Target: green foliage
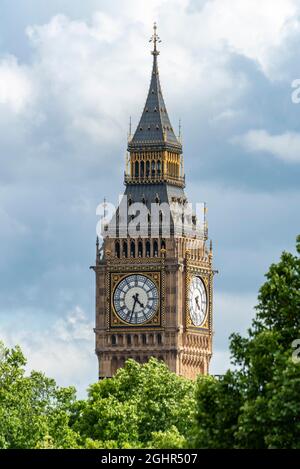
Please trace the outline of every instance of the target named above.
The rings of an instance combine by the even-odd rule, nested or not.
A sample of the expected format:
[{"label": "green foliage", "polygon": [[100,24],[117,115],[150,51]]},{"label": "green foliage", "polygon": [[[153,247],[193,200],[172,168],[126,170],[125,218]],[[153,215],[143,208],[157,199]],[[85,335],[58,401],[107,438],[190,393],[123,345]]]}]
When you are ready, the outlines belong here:
[{"label": "green foliage", "polygon": [[224,376],[218,379],[208,376],[199,376],[197,381],[196,392],[196,408],[195,417],[196,423],[191,440],[192,447],[203,448],[233,448],[234,440],[233,436],[237,428],[238,411],[242,401],[241,393],[235,375],[229,370]]},{"label": "green foliage", "polygon": [[206,448],[300,448],[300,364],[292,361],[292,342],[300,337],[300,235],[296,243],[297,255],[284,252],[278,264],[272,264],[266,276],[266,281],[259,292],[256,316],[246,338],[232,333],[230,347],[235,371],[228,371],[219,379],[209,376],[199,376],[196,383],[171,373],[165,364],[154,359],[143,365],[129,359],[113,378],[103,380],[90,386],[87,399],[76,401],[74,388],[59,388],[54,381],[37,372],[32,372],[28,377],[25,373],[26,361],[19,347],[8,349],[0,342],[0,448],[149,448],[168,449],[189,447]]},{"label": "green foliage", "polygon": [[238,368],[233,372],[227,372],[223,378],[218,381],[208,378],[202,378],[198,380],[196,393],[197,401],[195,439],[193,443],[201,447],[232,448],[300,448],[300,425],[299,421],[300,409],[300,364],[292,363],[292,341],[300,337],[300,237],[298,237],[296,246],[298,255],[284,252],[278,264],[272,264],[266,276],[267,280],[261,288],[258,297],[257,313],[247,337],[242,337],[238,334],[232,334],[230,345],[233,363]]},{"label": "green foliage", "polygon": [[147,446],[148,448],[161,449],[181,449],[187,446],[186,438],[180,434],[176,426],[173,425],[169,430],[164,431],[153,432],[151,436],[151,442]]},{"label": "green foliage", "polygon": [[175,431],[173,444],[178,444],[179,438],[188,433],[193,417],[193,393],[194,387],[193,383],[170,372],[165,364],[152,358],[148,363],[141,365],[132,360],[128,360],[123,368],[118,370],[115,376],[110,379],[105,379],[89,387],[89,394],[86,402],[80,403],[73,416],[73,429],[81,435],[83,444],[86,439],[94,439],[102,442],[109,439],[114,441],[120,447],[129,446],[151,445],[152,437],[162,440],[163,432],[169,432],[164,437],[171,441],[171,433]]},{"label": "green foliage", "polygon": [[76,435],[69,426],[69,410],[75,398],[75,390],[71,388],[58,388],[54,381],[37,372],[32,372],[29,376],[25,376],[25,369],[26,361],[19,347],[10,350],[0,343],[0,448],[20,448],[53,447],[64,448],[76,446]]}]

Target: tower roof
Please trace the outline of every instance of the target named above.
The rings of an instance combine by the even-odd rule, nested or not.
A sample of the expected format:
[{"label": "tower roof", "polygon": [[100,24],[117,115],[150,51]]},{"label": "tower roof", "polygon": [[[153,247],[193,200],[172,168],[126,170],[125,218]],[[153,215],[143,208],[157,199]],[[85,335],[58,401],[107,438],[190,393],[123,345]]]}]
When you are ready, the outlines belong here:
[{"label": "tower roof", "polygon": [[157,49],[157,44],[160,40],[156,32],[156,24],[154,24],[154,33],[150,41],[154,43],[154,48],[152,52],[153,58],[153,65],[150,85],[144,109],[136,130],[132,138],[129,142],[128,147],[129,151],[141,149],[169,149],[181,153],[182,151],[182,146],[175,134],[168,115],[161,88],[159,76],[158,63],[158,58],[159,52]]}]

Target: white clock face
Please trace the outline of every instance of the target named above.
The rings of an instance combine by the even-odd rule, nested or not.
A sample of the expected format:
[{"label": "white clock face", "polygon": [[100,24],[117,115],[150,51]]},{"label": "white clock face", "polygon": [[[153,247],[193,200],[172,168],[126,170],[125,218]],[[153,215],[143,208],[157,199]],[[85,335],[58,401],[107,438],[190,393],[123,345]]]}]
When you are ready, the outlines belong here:
[{"label": "white clock face", "polygon": [[156,313],[158,306],[159,299],[158,290],[154,282],[149,278],[143,275],[137,274],[133,274],[122,279],[116,287],[113,296],[114,307],[117,314],[124,322],[131,324],[141,324],[150,320]]},{"label": "white clock face", "polygon": [[192,322],[195,326],[200,326],[204,321],[206,316],[207,304],[207,296],[205,287],[203,282],[200,277],[192,277],[192,280],[189,289],[189,311]]}]

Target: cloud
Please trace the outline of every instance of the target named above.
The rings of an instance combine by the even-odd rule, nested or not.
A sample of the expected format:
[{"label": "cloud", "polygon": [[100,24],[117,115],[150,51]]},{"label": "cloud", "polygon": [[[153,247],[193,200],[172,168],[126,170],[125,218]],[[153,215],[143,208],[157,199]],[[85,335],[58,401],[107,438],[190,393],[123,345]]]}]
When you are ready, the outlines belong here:
[{"label": "cloud", "polygon": [[300,163],[300,133],[292,132],[288,131],[279,135],[272,135],[265,130],[249,130],[246,134],[232,139],[233,143],[240,143],[248,152],[264,152],[268,153],[282,161],[293,164]]},{"label": "cloud", "polygon": [[19,114],[31,103],[33,96],[33,85],[28,68],[24,66],[20,66],[17,61],[16,57],[12,56],[8,56],[0,61],[0,106],[4,106],[13,113]]},{"label": "cloud", "polygon": [[94,352],[94,340],[93,325],[88,320],[86,315],[80,307],[76,306],[73,310],[51,324],[48,327],[38,328],[27,322],[22,322],[22,327],[16,329],[10,321],[1,329],[0,340],[4,341],[6,346],[13,347],[17,344],[21,346],[23,352],[28,360],[27,365],[28,371],[33,369],[44,372],[47,376],[55,378],[58,384],[63,386],[76,385],[80,395],[84,395],[87,385],[97,380],[97,362]]},{"label": "cloud", "polygon": [[[241,141],[232,144],[232,137],[245,136],[254,129],[265,129],[262,140],[268,141],[268,147],[275,151],[269,140],[295,132],[293,155],[297,146],[298,107],[290,105],[291,80],[299,76],[297,55],[299,39],[298,1],[288,0],[207,0],[154,0],[150,2],[115,0],[111,2],[68,0],[41,5],[39,1],[22,2],[10,1],[1,9],[0,80],[0,135],[1,157],[0,217],[1,223],[0,304],[2,336],[12,344],[23,343],[30,366],[44,370],[63,384],[79,384],[81,389],[98,377],[92,330],[94,311],[94,278],[88,268],[95,258],[96,207],[105,195],[108,201],[115,201],[122,190],[127,128],[130,114],[136,124],[143,107],[150,78],[151,62],[149,39],[153,20],[157,21],[161,38],[159,64],[164,96],[175,129],[177,118],[182,117],[187,188],[194,201],[206,200],[209,208],[209,230],[214,242],[214,263],[220,273],[215,279],[215,372],[228,364],[228,336],[231,331],[245,328],[250,321],[252,301],[271,261],[276,261],[282,249],[293,249],[298,228],[299,186],[299,164],[282,164],[281,157],[264,157]],[[16,7],[20,13],[16,19]]]}]

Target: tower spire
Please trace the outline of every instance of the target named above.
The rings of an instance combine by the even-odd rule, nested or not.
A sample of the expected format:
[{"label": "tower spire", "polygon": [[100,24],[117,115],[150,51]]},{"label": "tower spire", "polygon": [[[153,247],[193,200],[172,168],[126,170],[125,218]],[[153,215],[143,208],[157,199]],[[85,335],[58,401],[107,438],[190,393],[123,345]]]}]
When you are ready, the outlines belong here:
[{"label": "tower spire", "polygon": [[156,46],[162,41],[157,33],[157,26],[154,22],[153,30],[153,34],[148,42],[153,43],[153,49],[151,53],[153,56],[153,64],[149,90],[144,108],[139,123],[133,136],[128,145],[128,151],[142,150],[164,150],[168,149],[182,154],[182,146],[175,134],[168,115],[161,88],[159,76],[158,63],[158,58],[159,52]]},{"label": "tower spire", "polygon": [[157,43],[161,43],[161,39],[160,38],[157,34],[157,26],[156,22],[154,22],[153,29],[153,34],[149,41],[149,42],[153,42],[154,49],[151,52],[151,54],[155,56],[159,55],[160,52],[157,49]]}]

